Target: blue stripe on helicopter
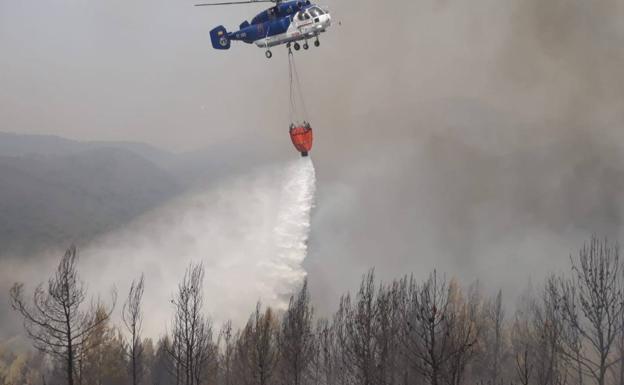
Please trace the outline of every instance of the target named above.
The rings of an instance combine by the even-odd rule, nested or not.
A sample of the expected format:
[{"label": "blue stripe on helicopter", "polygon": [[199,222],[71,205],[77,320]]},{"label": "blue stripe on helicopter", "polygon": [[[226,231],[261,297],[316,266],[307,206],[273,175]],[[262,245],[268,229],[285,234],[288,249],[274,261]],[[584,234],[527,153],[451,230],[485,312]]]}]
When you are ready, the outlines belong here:
[{"label": "blue stripe on helicopter", "polygon": [[240,40],[249,43],[272,36],[285,33],[290,25],[291,21],[289,16],[263,23],[257,24],[252,24],[238,31],[229,33],[228,36],[231,40]]}]

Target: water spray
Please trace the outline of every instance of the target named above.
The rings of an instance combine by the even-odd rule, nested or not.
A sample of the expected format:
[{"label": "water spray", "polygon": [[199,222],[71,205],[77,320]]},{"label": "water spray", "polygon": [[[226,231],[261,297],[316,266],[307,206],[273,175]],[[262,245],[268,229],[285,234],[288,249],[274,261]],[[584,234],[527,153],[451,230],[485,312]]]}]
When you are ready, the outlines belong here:
[{"label": "water spray", "polygon": [[171,317],[170,300],[189,262],[203,262],[205,269],[205,307],[217,325],[229,319],[240,325],[244,323],[259,299],[266,306],[282,309],[286,307],[290,295],[297,290],[306,274],[301,265],[307,253],[307,242],[310,230],[310,216],[314,201],[315,185],[315,171],[311,158],[300,158],[292,162],[259,169],[249,174],[232,178],[210,189],[186,195],[144,216],[128,226],[102,238],[80,252],[82,257],[79,268],[92,294],[103,293],[114,283],[122,298],[132,280],[144,272],[146,281],[144,300],[145,330],[148,335],[157,336],[162,333]]}]

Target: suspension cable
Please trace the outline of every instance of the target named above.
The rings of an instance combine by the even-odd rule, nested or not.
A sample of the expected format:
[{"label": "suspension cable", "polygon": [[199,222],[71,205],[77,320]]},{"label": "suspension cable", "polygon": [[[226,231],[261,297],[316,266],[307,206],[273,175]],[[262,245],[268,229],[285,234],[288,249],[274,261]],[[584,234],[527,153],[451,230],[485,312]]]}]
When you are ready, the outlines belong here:
[{"label": "suspension cable", "polygon": [[292,125],[296,122],[294,122],[296,111],[296,107],[294,98],[293,93],[293,80],[292,59],[293,55],[292,51],[289,46],[288,58],[289,70],[289,93],[290,101],[289,118]]},{"label": "suspension cable", "polygon": [[303,111],[303,116],[305,120],[309,122],[308,117],[307,111],[305,103],[303,96],[302,88],[295,61],[293,56],[292,62],[293,66],[293,69],[297,85],[297,88]]},{"label": "suspension cable", "polygon": [[295,123],[294,120],[297,116],[297,100],[298,98],[302,108],[303,117],[305,121],[308,121],[308,115],[304,100],[303,95],[301,84],[297,70],[296,65],[293,54],[291,49],[289,47],[288,59],[289,57],[289,78],[290,88],[289,92],[290,100],[290,115],[291,123]]}]

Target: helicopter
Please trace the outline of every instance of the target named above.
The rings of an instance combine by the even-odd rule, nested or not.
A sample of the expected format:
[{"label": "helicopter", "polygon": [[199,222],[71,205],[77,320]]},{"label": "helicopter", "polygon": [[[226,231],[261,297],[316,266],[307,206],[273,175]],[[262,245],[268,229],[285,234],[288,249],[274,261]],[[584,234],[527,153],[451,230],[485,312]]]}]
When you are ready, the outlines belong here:
[{"label": "helicopter", "polygon": [[232,41],[242,41],[249,44],[253,43],[262,48],[266,48],[265,55],[268,60],[272,57],[271,47],[286,44],[290,51],[291,44],[297,52],[302,46],[298,42],[304,40],[303,49],[307,50],[309,46],[308,40],[313,39],[316,47],[320,46],[319,35],[324,32],[331,24],[331,17],[328,9],[312,3],[308,0],[295,0],[291,1],[275,0],[250,0],[229,2],[194,4],[198,6],[206,6],[244,4],[267,2],[272,2],[276,5],[264,11],[255,16],[250,23],[246,21],[239,25],[239,30],[235,32],[228,32],[224,26],[220,25],[210,31],[211,42],[214,49],[223,50],[229,49]]}]

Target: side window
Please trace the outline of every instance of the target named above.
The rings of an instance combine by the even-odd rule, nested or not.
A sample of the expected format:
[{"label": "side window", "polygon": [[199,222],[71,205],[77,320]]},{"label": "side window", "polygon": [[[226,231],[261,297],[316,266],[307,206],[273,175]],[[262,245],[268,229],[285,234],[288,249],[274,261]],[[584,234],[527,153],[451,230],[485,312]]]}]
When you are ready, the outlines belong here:
[{"label": "side window", "polygon": [[299,12],[297,18],[299,21],[303,21],[305,19],[304,16],[305,15],[304,12]]}]

